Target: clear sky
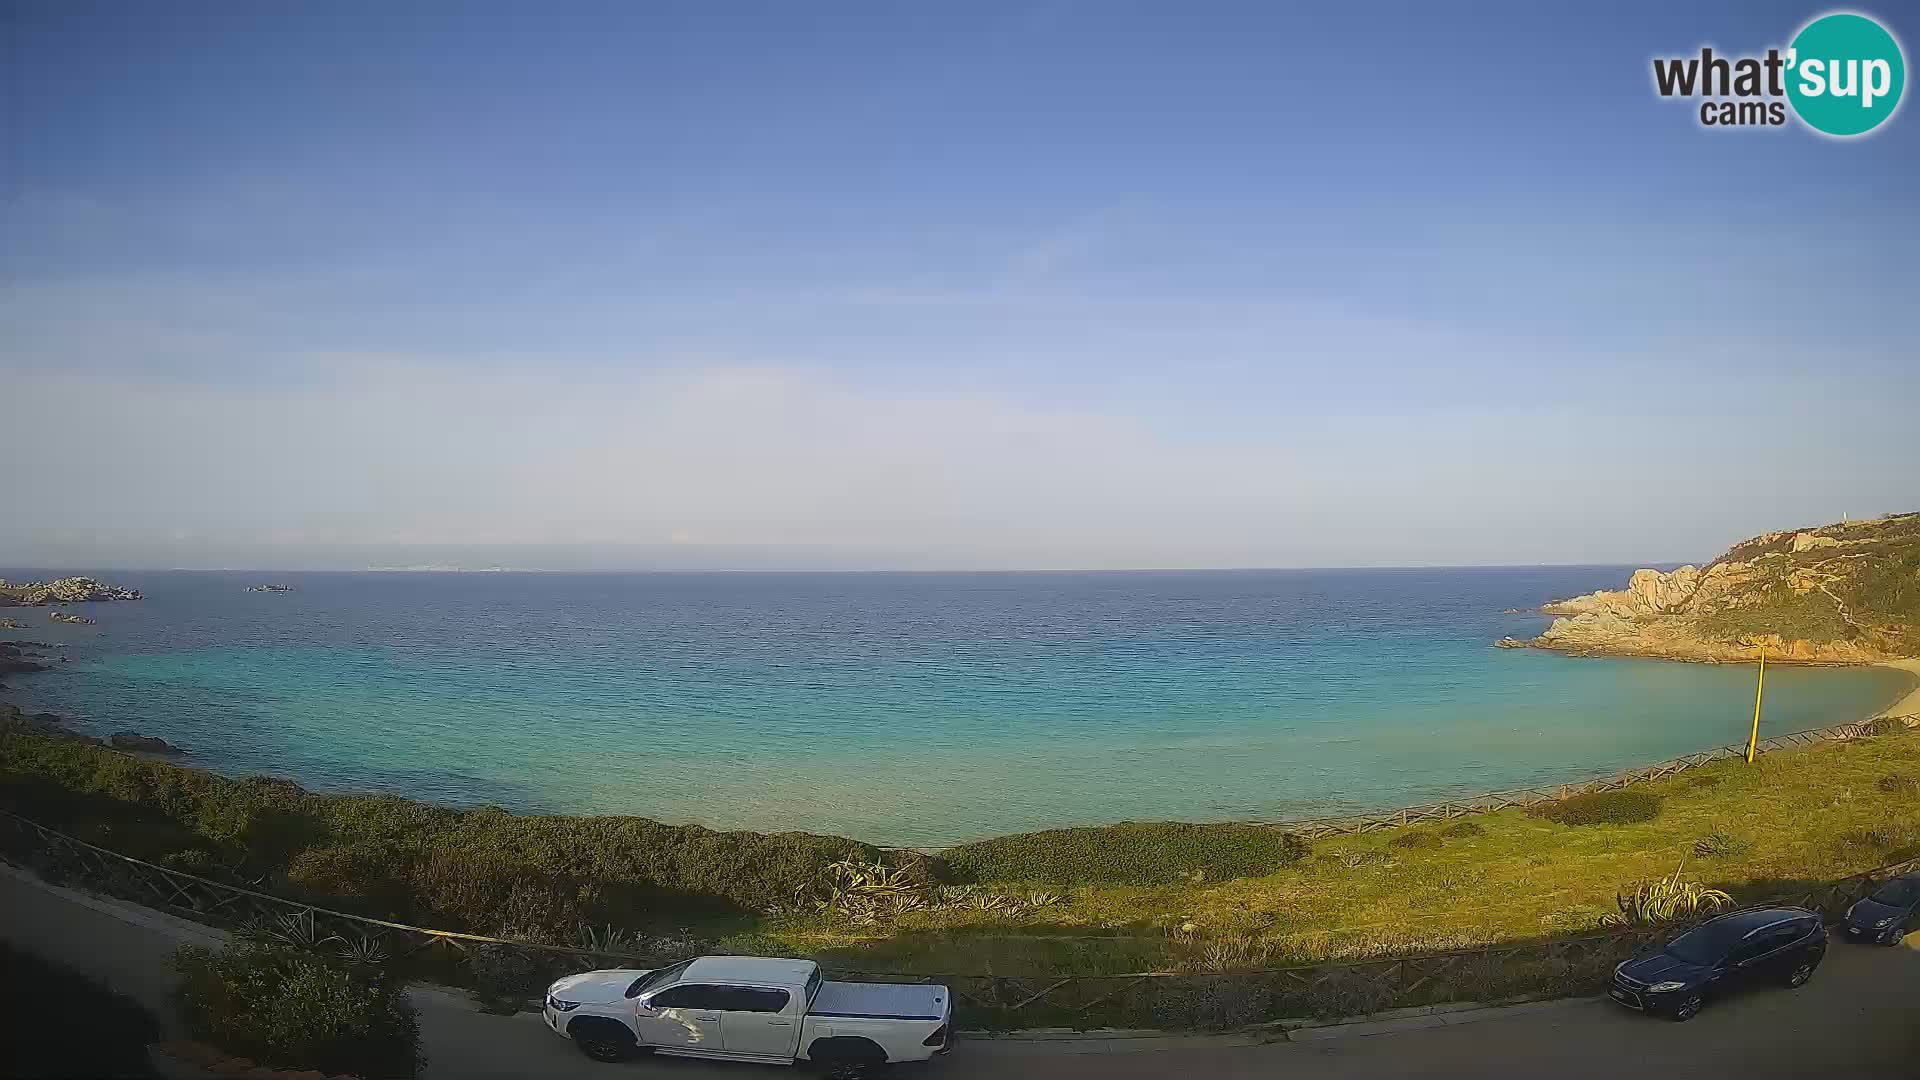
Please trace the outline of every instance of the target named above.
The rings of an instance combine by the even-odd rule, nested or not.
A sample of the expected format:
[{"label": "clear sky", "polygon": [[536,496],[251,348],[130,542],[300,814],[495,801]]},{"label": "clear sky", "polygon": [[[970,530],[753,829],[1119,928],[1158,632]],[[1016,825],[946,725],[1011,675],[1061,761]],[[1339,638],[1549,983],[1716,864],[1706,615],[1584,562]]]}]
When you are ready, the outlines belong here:
[{"label": "clear sky", "polygon": [[[0,566],[1016,567],[1272,566],[1697,560],[1764,529],[1920,507],[1920,119],[1910,106],[1870,138],[1832,142],[1800,128],[1711,131],[1651,90],[1650,57],[1783,46],[1820,5],[1311,4],[29,4],[0,0],[5,102],[0,118],[0,434],[7,449]],[[1915,52],[1914,9],[1886,4],[1875,13]]]}]

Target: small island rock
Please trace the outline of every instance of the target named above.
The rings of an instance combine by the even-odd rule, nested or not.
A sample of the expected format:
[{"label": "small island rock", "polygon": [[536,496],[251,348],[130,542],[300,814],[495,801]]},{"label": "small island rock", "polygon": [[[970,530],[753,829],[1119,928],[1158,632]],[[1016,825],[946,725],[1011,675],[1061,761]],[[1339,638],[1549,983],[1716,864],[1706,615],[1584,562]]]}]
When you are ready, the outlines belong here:
[{"label": "small island rock", "polygon": [[77,625],[94,625],[96,621],[92,618],[63,612],[56,611],[50,613],[50,619],[54,622]]},{"label": "small island rock", "polygon": [[106,584],[89,577],[69,577],[46,582],[32,582],[12,584],[0,578],[0,601],[23,606],[41,606],[51,603],[68,603],[134,600],[143,599],[139,591]]}]

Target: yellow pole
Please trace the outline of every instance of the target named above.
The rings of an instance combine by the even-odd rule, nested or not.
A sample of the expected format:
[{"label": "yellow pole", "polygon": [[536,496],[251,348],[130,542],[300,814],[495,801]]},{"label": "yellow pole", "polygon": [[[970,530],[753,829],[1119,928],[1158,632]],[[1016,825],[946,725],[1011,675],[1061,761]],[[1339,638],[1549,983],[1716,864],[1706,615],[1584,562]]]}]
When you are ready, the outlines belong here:
[{"label": "yellow pole", "polygon": [[1761,713],[1761,707],[1764,688],[1765,651],[1763,644],[1759,649],[1759,670],[1756,691],[1756,700],[1751,734],[1746,756],[1746,760],[1750,765],[1755,757],[1757,746],[1757,736]]}]

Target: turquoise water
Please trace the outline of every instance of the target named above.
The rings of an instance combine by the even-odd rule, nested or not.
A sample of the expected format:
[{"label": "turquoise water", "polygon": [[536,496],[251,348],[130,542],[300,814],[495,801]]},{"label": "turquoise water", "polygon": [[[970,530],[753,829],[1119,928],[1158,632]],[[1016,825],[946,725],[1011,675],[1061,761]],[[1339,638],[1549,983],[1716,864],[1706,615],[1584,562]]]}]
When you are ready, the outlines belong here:
[{"label": "turquoise water", "polygon": [[[1511,569],[1060,574],[274,574],[298,586],[293,594],[247,594],[248,577],[190,572],[103,575],[147,590],[144,602],[89,606],[98,628],[38,628],[11,636],[65,641],[72,661],[47,674],[14,678],[13,701],[61,712],[100,733],[134,728],[190,748],[191,762],[233,773],[275,773],[321,790],[376,789],[457,804],[496,803],[519,811],[626,813],[724,827],[821,831],[924,847],[1025,829],[1126,820],[1280,818],[1345,812],[1573,779],[1745,738],[1752,708],[1753,668],[1577,658],[1487,647],[1496,637],[1537,633],[1543,619],[1501,612],[1624,581],[1627,567]],[[1855,721],[1896,698],[1912,681],[1894,670],[1770,669],[1764,733]]]}]

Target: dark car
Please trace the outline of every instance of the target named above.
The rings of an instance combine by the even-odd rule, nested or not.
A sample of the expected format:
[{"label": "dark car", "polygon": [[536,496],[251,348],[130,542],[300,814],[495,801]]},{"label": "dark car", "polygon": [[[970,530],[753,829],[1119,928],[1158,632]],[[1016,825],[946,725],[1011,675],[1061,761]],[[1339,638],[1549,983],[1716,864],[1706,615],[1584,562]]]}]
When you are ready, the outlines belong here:
[{"label": "dark car", "polygon": [[1819,914],[1800,908],[1772,908],[1739,911],[1716,917],[1676,937],[1659,950],[1643,954],[1616,967],[1609,997],[1626,1006],[1680,1021],[1691,1019],[1709,1000],[1739,987],[1772,983],[1797,988],[1809,979],[1825,954],[1827,936]]},{"label": "dark car", "polygon": [[1920,914],[1920,872],[1885,881],[1870,894],[1849,908],[1844,921],[1846,937],[1853,940],[1874,941],[1889,945],[1899,943]]}]

